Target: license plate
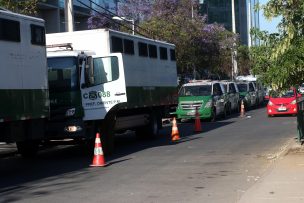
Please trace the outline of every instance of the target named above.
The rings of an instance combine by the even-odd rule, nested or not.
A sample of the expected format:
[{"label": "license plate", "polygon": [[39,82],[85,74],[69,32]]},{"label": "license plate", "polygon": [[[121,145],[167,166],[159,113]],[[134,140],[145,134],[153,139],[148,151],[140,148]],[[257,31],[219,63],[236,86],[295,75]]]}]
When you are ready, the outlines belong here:
[{"label": "license plate", "polygon": [[195,115],[195,112],[193,111],[189,112],[187,112],[187,115],[191,115],[191,116]]},{"label": "license plate", "polygon": [[278,110],[281,111],[286,111],[286,107],[279,107]]}]

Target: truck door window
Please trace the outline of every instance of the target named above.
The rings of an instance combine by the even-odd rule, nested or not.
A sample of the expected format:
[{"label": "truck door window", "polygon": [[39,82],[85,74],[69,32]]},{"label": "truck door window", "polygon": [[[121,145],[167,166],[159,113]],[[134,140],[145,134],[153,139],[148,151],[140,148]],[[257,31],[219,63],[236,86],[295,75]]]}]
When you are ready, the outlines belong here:
[{"label": "truck door window", "polygon": [[92,85],[96,85],[105,83],[113,81],[118,79],[119,77],[119,73],[118,58],[116,57],[103,57],[99,58],[95,58],[93,59],[94,77],[94,84]]}]

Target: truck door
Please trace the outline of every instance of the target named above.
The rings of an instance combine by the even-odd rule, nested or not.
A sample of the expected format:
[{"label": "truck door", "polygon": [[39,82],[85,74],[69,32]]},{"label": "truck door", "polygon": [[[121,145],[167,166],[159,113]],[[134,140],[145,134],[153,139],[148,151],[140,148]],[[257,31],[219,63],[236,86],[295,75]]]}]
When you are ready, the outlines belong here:
[{"label": "truck door", "polygon": [[124,72],[124,68],[121,54],[111,54],[106,56],[95,56],[90,60],[85,68],[82,68],[81,83],[82,104],[84,111],[84,120],[91,120],[104,119],[108,112],[115,106],[121,103],[127,102],[126,88]]}]

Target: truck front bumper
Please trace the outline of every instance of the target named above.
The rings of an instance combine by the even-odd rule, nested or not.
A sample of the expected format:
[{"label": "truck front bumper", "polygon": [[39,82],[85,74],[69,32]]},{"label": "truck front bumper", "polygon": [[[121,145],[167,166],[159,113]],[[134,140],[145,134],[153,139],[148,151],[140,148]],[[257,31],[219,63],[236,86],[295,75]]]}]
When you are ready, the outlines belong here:
[{"label": "truck front bumper", "polygon": [[80,138],[85,137],[85,126],[83,121],[79,119],[70,119],[72,120],[58,121],[49,121],[47,124],[46,136],[50,139],[51,138],[63,139],[68,138]]}]

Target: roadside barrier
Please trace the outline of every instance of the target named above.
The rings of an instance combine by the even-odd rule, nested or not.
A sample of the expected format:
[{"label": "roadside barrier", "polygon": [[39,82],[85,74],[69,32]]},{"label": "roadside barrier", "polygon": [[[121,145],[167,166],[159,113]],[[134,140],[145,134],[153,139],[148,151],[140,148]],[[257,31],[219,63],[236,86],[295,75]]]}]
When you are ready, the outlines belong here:
[{"label": "roadside barrier", "polygon": [[194,132],[199,133],[197,132],[202,132],[201,124],[199,112],[197,107],[196,109],[196,111],[195,116],[196,114],[195,123],[195,127]]},{"label": "roadside barrier", "polygon": [[179,132],[177,126],[176,118],[175,117],[173,118],[172,127],[171,140],[174,141],[178,141],[180,138]]},{"label": "roadside barrier", "polygon": [[243,99],[241,102],[241,106],[240,117],[244,117],[245,115],[245,109]]},{"label": "roadside barrier", "polygon": [[94,152],[93,163],[89,166],[96,167],[103,167],[107,165],[105,162],[104,155],[102,148],[102,142],[101,144],[100,134],[98,133],[96,133],[95,143]]}]

